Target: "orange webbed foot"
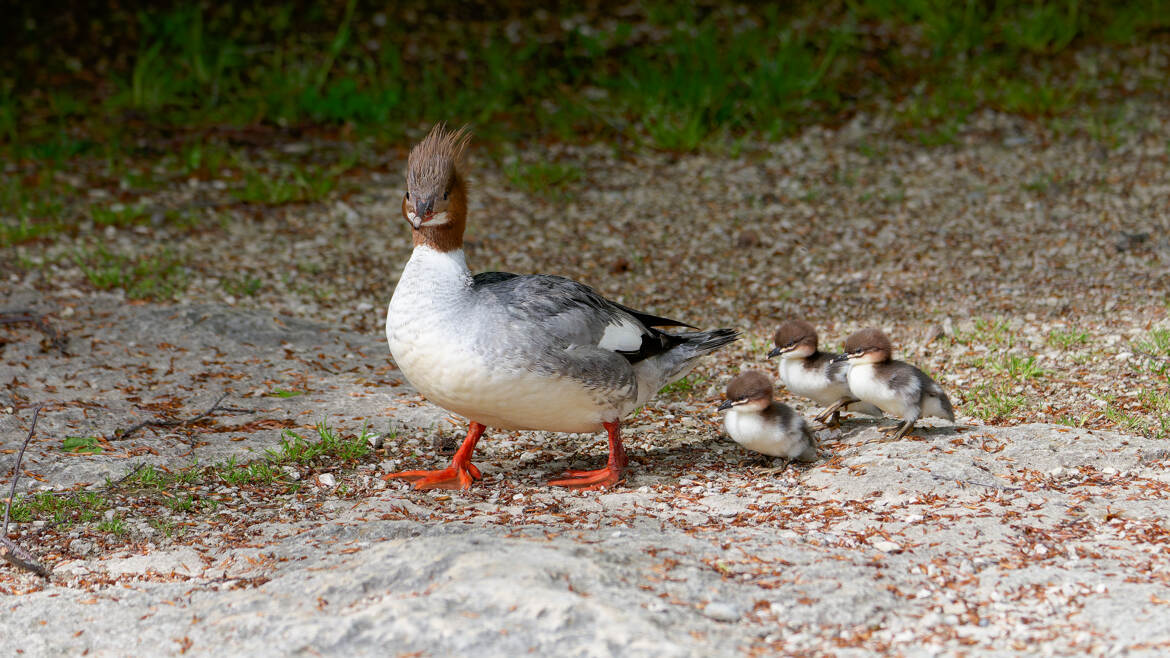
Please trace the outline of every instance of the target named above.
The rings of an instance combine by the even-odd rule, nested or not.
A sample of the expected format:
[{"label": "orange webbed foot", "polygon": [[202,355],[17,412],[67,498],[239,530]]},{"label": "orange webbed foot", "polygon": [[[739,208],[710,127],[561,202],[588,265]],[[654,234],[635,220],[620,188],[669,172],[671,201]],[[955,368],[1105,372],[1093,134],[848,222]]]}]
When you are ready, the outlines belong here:
[{"label": "orange webbed foot", "polygon": [[453,464],[444,469],[438,470],[416,470],[391,473],[382,476],[382,480],[404,479],[412,483],[415,490],[443,489],[452,490],[468,490],[473,482],[482,479],[481,471],[474,465],[469,462],[465,464]]},{"label": "orange webbed foot", "polygon": [[593,470],[568,470],[562,479],[553,480],[548,482],[548,486],[560,486],[583,491],[597,490],[611,487],[619,483],[623,478],[622,468],[606,467],[601,469]]}]

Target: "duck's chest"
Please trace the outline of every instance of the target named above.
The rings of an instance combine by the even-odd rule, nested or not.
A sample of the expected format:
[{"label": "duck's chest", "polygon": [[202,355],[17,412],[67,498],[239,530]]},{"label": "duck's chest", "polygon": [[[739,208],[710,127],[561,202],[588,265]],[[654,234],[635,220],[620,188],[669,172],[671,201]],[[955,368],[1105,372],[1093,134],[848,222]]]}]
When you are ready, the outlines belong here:
[{"label": "duck's chest", "polygon": [[896,415],[903,415],[906,406],[904,396],[892,388],[878,376],[873,365],[869,364],[860,364],[851,366],[848,375],[849,388],[853,395],[876,406],[885,412]]},{"label": "duck's chest", "polygon": [[776,427],[768,424],[760,414],[752,413],[743,413],[733,410],[727,413],[725,417],[725,427],[729,436],[740,445],[748,449],[770,456],[785,456],[792,450],[794,442]]},{"label": "duck's chest", "polygon": [[470,299],[470,277],[461,255],[442,254],[421,246],[411,257],[394,292],[387,312],[386,333],[390,350],[398,367],[418,390],[429,397],[445,393],[457,395],[462,387],[461,382],[483,381],[488,372],[475,350],[475,333],[469,322],[473,314]]},{"label": "duck's chest", "polygon": [[780,365],[780,375],[786,386],[792,393],[812,399],[822,404],[830,404],[837,401],[840,397],[848,393],[848,387],[842,382],[832,382],[823,369],[815,368],[806,368],[803,362],[797,359],[783,359]]}]

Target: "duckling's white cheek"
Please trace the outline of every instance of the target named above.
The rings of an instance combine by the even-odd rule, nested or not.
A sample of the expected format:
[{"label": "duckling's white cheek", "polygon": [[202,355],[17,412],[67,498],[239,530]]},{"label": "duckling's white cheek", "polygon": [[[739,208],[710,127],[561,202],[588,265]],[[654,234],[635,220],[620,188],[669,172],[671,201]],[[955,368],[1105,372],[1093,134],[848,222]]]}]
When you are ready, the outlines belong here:
[{"label": "duckling's white cheek", "polygon": [[814,350],[806,345],[802,345],[789,352],[784,355],[784,358],[791,359],[803,359],[811,356]]},{"label": "duckling's white cheek", "polygon": [[756,400],[737,405],[737,408],[745,412],[753,412],[757,413],[762,411],[768,407],[770,401],[765,399],[763,400]]}]

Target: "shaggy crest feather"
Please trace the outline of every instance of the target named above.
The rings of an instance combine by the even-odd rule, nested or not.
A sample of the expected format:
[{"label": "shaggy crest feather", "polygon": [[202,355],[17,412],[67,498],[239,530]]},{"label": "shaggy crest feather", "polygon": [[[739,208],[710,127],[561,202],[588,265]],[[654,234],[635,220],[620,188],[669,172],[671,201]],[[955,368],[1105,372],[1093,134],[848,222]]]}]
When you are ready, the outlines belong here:
[{"label": "shaggy crest feather", "polygon": [[469,126],[465,125],[456,130],[447,130],[444,123],[437,123],[424,139],[411,149],[408,159],[407,176],[408,189],[421,195],[440,196],[447,192],[458,169],[462,168],[464,155],[471,138]]}]

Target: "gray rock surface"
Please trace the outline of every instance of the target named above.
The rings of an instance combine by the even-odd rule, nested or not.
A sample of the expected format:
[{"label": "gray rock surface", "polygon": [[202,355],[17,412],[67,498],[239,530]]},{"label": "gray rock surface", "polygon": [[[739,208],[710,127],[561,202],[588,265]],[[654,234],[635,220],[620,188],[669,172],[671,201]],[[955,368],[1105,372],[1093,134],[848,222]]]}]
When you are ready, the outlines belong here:
[{"label": "gray rock surface", "polygon": [[[492,432],[477,453],[486,478],[469,492],[414,492],[398,482],[382,488],[373,464],[305,480],[317,511],[307,516],[231,517],[250,493],[225,488],[223,518],[245,538],[228,541],[211,532],[173,539],[150,537],[105,553],[83,537],[55,562],[50,584],[0,565],[0,638],[32,655],[451,655],[710,656],[760,652],[864,655],[886,650],[910,655],[1034,653],[1159,655],[1170,642],[1165,447],[1157,440],[1043,424],[1008,427],[927,426],[901,442],[883,442],[872,421],[848,421],[836,441],[825,440],[822,461],[766,476],[757,472],[758,459],[719,437],[713,421],[670,428],[630,427],[632,471],[624,486],[608,492],[576,493],[546,488],[540,481],[564,468],[600,461],[600,438]],[[59,322],[69,337],[68,355],[41,352],[34,334],[4,347],[0,384],[23,404],[46,404],[27,462],[22,487],[101,486],[143,462],[171,467],[260,455],[278,443],[282,429],[306,432],[321,419],[351,432],[364,425],[386,435],[388,467],[436,464],[425,438],[447,415],[421,402],[389,364],[382,339],[265,313],[210,306],[165,308],[111,302],[79,305]],[[99,455],[76,456],[59,449],[64,435],[111,435],[153,414],[197,415],[225,391],[228,405],[252,411],[216,413],[206,427],[141,431]],[[0,448],[19,447],[28,413],[0,413]],[[270,397],[277,389],[304,393],[288,398]],[[340,498],[342,487],[362,492],[357,498]],[[3,454],[0,465],[6,474],[14,455]]]}]

